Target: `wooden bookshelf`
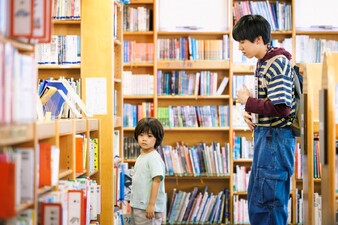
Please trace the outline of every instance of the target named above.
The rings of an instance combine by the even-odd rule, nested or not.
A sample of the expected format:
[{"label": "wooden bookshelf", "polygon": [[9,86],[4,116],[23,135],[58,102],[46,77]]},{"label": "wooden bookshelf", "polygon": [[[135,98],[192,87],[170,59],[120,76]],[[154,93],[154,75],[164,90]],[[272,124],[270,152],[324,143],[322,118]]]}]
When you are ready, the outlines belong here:
[{"label": "wooden bookshelf", "polygon": [[314,158],[314,151],[313,147],[314,137],[314,121],[319,119],[319,94],[320,82],[316,80],[322,77],[317,75],[322,73],[322,64],[306,64],[304,69],[303,98],[301,101],[304,103],[302,111],[302,118],[304,118],[302,125],[303,129],[301,140],[301,147],[303,155],[303,166],[304,164],[303,176],[304,206],[303,204],[304,220],[304,224],[314,224],[314,193],[315,189],[314,184],[314,166],[313,162]]},{"label": "wooden bookshelf", "polygon": [[[190,105],[227,104],[231,106],[230,111],[230,121],[235,116],[234,106],[236,101],[232,96],[232,84],[234,75],[241,75],[254,74],[255,64],[234,63],[235,51],[238,49],[233,49],[234,45],[231,35],[231,31],[234,24],[232,16],[229,22],[229,30],[218,32],[161,31],[157,30],[156,18],[158,17],[156,9],[158,3],[156,0],[144,1],[132,1],[127,7],[145,6],[154,10],[153,17],[153,30],[141,32],[137,31],[132,32],[128,31],[123,32],[124,40],[136,40],[140,42],[154,43],[154,63],[125,63],[122,68],[126,71],[132,71],[136,74],[142,74],[147,73],[153,75],[155,80],[154,94],[147,96],[124,96],[124,103],[138,104],[142,102],[154,102],[154,109],[171,105]],[[303,179],[298,179],[292,178],[293,188],[291,191],[292,201],[291,223],[296,224],[296,188],[304,190],[304,224],[312,224],[314,219],[313,212],[313,197],[315,191],[321,193],[323,189],[320,188],[321,180],[313,178],[313,141],[314,133],[319,133],[319,97],[318,92],[321,86],[321,77],[317,74],[322,74],[321,68],[321,63],[310,64],[301,62],[298,65],[302,74],[308,73],[307,77],[304,82],[305,87],[303,101],[305,101],[304,115],[305,117],[303,123],[304,129],[303,140],[297,139],[301,144],[305,159],[304,164],[306,166]],[[220,96],[191,96],[159,95],[157,91],[157,72],[160,70],[185,70],[194,72],[200,70],[211,70],[216,71],[223,76],[229,76],[228,86],[224,94]],[[157,44],[159,39],[163,38],[196,37],[199,39],[218,39],[225,34],[229,34],[229,40],[230,60],[164,60],[156,58],[159,50]],[[164,144],[169,144],[174,146],[177,141],[181,140],[191,145],[195,144],[201,140],[208,141],[230,142],[233,148],[232,141],[234,137],[234,131],[236,135],[251,138],[251,131],[245,127],[234,127],[231,121],[230,126],[225,128],[165,128],[165,137]],[[296,63],[298,54],[296,54],[297,44],[296,39],[298,35],[307,35],[313,38],[317,38],[329,40],[338,40],[337,35],[337,31],[314,31],[310,29],[306,30],[297,30],[295,24],[295,15],[297,10],[296,5],[296,0],[286,0],[281,2],[291,5],[291,25],[290,29],[272,32],[272,39],[276,39],[280,41],[290,38],[292,43],[291,52],[293,56],[293,62]],[[231,222],[233,222],[233,195],[241,195],[232,191],[233,180],[232,176],[235,166],[244,164],[249,167],[252,161],[248,160],[231,159],[231,176],[225,183],[229,186],[231,199],[230,208]],[[187,190],[195,183],[199,181],[190,183],[190,178],[177,177],[168,177],[166,184],[167,190],[172,190],[173,186]],[[124,136],[132,138],[134,129],[126,126],[123,130]],[[241,1],[237,0],[229,1],[229,15],[233,15],[233,10],[232,5]],[[133,164],[134,160],[127,159],[127,162]],[[208,185],[208,181],[203,181],[204,186]],[[156,109],[153,115],[157,116]],[[175,179],[176,184],[173,183]]]},{"label": "wooden bookshelf", "polygon": [[335,87],[338,83],[338,67],[337,63],[338,57],[338,52],[332,53],[327,51],[324,55],[322,79],[322,83],[320,93],[320,103],[319,107],[320,111],[319,129],[320,137],[321,161],[322,167],[322,178],[323,182],[321,183],[322,195],[322,220],[322,224],[334,224],[337,222],[336,213],[337,209],[336,204],[336,188],[335,175],[336,167],[335,163],[337,155],[336,148],[337,132],[336,127],[336,112],[335,103],[337,94],[335,92]]}]

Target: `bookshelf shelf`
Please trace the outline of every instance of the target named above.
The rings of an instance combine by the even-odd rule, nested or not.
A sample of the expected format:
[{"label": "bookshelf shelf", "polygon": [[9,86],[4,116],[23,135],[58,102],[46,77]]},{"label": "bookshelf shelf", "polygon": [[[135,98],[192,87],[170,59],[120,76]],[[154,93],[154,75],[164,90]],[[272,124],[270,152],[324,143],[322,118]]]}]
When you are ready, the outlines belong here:
[{"label": "bookshelf shelf", "polygon": [[291,36],[292,35],[292,31],[273,31],[270,33],[274,36],[279,35],[290,35]]},{"label": "bookshelf shelf", "polygon": [[233,193],[234,195],[238,195],[247,196],[248,193],[246,192],[240,192],[234,191]]},{"label": "bookshelf shelf", "polygon": [[118,78],[114,78],[114,82],[117,83],[121,83],[122,81],[122,79]]},{"label": "bookshelf shelf", "polygon": [[67,65],[39,65],[38,68],[40,70],[51,70],[60,69],[64,70],[73,69],[81,69],[81,66],[79,65],[65,64]]},{"label": "bookshelf shelf", "polygon": [[25,142],[32,141],[34,137],[33,138],[34,132],[34,125],[32,124],[23,124],[21,125],[6,125],[0,126],[0,135],[1,137],[0,142],[0,146],[4,146],[11,145],[19,144]]},{"label": "bookshelf shelf", "polygon": [[81,20],[65,20],[53,19],[52,21],[53,25],[79,25],[81,24]]},{"label": "bookshelf shelf", "polygon": [[72,120],[69,120],[64,119],[60,120],[57,120],[57,124],[58,134],[61,136],[68,135],[72,133],[73,131]]},{"label": "bookshelf shelf", "polygon": [[153,4],[154,2],[154,0],[131,0],[130,3],[131,4]]},{"label": "bookshelf shelf", "polygon": [[166,31],[158,31],[157,34],[159,36],[198,36],[211,36],[213,37],[218,36],[229,35],[230,33],[230,31],[213,32],[197,31],[178,31],[174,32]]},{"label": "bookshelf shelf", "polygon": [[174,69],[180,70],[178,69],[184,69],[189,70],[187,69],[213,70],[218,69],[220,70],[229,69],[229,61],[221,60],[200,60],[196,61],[188,60],[184,61],[166,60],[159,60],[157,63],[157,67],[159,70],[161,69],[165,70]]},{"label": "bookshelf shelf", "polygon": [[90,173],[89,176],[90,177],[92,177],[99,173],[99,171],[94,171]]},{"label": "bookshelf shelf", "polygon": [[56,126],[54,122],[38,122],[36,123],[36,127],[35,134],[37,139],[40,140],[53,137],[56,135],[56,130],[55,126]]},{"label": "bookshelf shelf", "polygon": [[198,179],[207,180],[217,180],[230,179],[230,175],[219,176],[209,175],[202,175],[198,176],[188,175],[166,175],[166,180],[194,180]]},{"label": "bookshelf shelf", "polygon": [[187,131],[196,132],[201,132],[206,131],[211,132],[228,131],[229,131],[230,128],[228,127],[206,127],[190,128],[178,128],[174,127],[176,128],[164,128],[165,131],[178,131],[183,132]]},{"label": "bookshelf shelf", "polygon": [[231,67],[233,71],[233,73],[245,73],[252,74],[254,72],[255,66],[254,64],[232,64]]},{"label": "bookshelf shelf", "polygon": [[37,193],[38,196],[40,196],[52,190],[54,188],[51,186],[46,186],[38,188]]},{"label": "bookshelf shelf", "polygon": [[16,214],[17,214],[26,209],[31,208],[35,205],[34,204],[32,201],[28,201],[28,202],[21,204],[20,205],[16,207]]},{"label": "bookshelf shelf", "polygon": [[149,63],[145,62],[146,63],[124,63],[123,66],[125,68],[130,67],[134,68],[141,67],[153,67],[154,65],[153,63]]},{"label": "bookshelf shelf", "polygon": [[233,159],[233,163],[235,164],[240,163],[252,163],[252,159]]},{"label": "bookshelf shelf", "polygon": [[197,95],[199,96],[193,95],[181,95],[183,96],[177,95],[162,95],[157,97],[160,100],[194,100],[211,99],[228,99],[231,97],[228,95],[207,96],[203,96]]},{"label": "bookshelf shelf", "polygon": [[87,171],[86,170],[82,170],[84,171],[80,173],[76,173],[76,176],[77,178],[82,176],[86,175]]},{"label": "bookshelf shelf", "polygon": [[76,119],[74,120],[75,124],[75,132],[78,133],[82,133],[86,132],[87,128],[86,120],[84,119]]},{"label": "bookshelf shelf", "polygon": [[148,99],[152,99],[155,97],[153,96],[123,96],[124,99],[146,99],[144,100]]},{"label": "bookshelf shelf", "polygon": [[115,39],[114,42],[114,46],[122,46],[122,42],[119,40]]},{"label": "bookshelf shelf", "polygon": [[88,119],[88,130],[91,131],[98,131],[99,129],[99,121],[94,119]]},{"label": "bookshelf shelf", "polygon": [[3,43],[11,43],[11,45],[20,50],[23,51],[31,52],[34,51],[34,45],[32,44],[22,42],[18,40],[8,38],[1,35],[0,36],[0,42]]},{"label": "bookshelf shelf", "polygon": [[331,30],[333,31],[327,30],[320,30],[322,31],[316,30],[310,30],[304,31],[306,30],[296,30],[297,35],[334,35],[332,36],[338,35],[338,30]]},{"label": "bookshelf shelf", "polygon": [[67,177],[73,173],[73,171],[69,169],[60,169],[59,172],[59,179],[63,179]]},{"label": "bookshelf shelf", "polygon": [[150,35],[148,36],[154,35],[154,32],[152,31],[137,31],[133,32],[129,31],[127,31],[123,33],[123,35],[128,36],[143,36]]}]

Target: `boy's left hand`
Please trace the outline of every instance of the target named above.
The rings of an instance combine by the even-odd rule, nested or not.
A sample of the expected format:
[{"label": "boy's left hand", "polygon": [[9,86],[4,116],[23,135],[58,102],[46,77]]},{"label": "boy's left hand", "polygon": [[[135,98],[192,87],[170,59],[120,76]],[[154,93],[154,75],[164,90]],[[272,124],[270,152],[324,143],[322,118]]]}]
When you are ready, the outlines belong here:
[{"label": "boy's left hand", "polygon": [[247,100],[251,95],[249,90],[245,84],[241,85],[243,86],[243,89],[238,90],[237,93],[237,102],[238,102],[242,104],[246,104]]},{"label": "boy's left hand", "polygon": [[153,219],[155,216],[154,206],[150,205],[148,205],[148,207],[146,209],[146,218],[151,219]]}]

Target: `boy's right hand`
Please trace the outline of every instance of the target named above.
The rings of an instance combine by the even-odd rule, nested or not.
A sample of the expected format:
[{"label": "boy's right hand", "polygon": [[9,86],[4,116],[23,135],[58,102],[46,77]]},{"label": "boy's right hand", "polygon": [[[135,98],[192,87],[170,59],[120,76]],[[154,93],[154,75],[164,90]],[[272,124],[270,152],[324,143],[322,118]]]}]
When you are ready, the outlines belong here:
[{"label": "boy's right hand", "polygon": [[253,119],[251,114],[249,112],[245,111],[243,116],[244,120],[248,126],[251,131],[253,131],[254,127],[255,127],[255,123],[252,122],[252,118]]}]

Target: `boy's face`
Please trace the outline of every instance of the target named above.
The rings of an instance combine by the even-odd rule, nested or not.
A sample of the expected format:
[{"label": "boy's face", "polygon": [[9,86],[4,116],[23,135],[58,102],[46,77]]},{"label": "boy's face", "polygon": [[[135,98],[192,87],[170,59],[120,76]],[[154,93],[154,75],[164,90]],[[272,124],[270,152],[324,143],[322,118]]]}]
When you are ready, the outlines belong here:
[{"label": "boy's face", "polygon": [[153,150],[156,142],[156,139],[154,135],[153,135],[150,130],[149,132],[144,132],[138,135],[138,143],[140,146],[142,150],[142,151],[147,152]]},{"label": "boy's face", "polygon": [[266,53],[267,49],[267,45],[265,45],[263,40],[261,36],[259,36],[252,42],[248,40],[245,40],[239,41],[239,49],[246,57],[251,59],[251,58],[255,57],[255,58],[259,59],[263,58]]},{"label": "boy's face", "polygon": [[239,41],[239,49],[246,57],[251,59],[251,58],[255,57],[257,49],[257,44],[250,42],[252,41],[246,40],[241,40],[243,41]]}]

